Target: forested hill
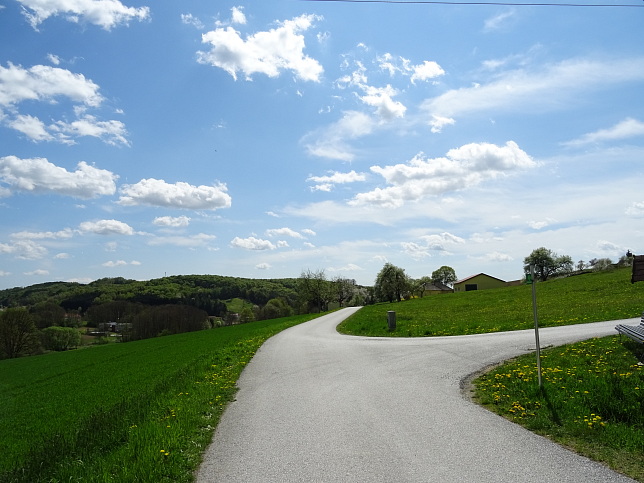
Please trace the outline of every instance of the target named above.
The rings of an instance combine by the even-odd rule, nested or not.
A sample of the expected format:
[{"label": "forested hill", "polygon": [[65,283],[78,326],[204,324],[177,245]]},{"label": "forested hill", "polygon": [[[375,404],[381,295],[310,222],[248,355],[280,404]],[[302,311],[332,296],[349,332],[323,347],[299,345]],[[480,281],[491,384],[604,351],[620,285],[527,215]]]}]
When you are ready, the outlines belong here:
[{"label": "forested hill", "polygon": [[234,298],[240,298],[258,305],[263,305],[273,298],[283,298],[293,305],[297,299],[296,287],[299,279],[250,279],[212,275],[180,275],[144,281],[138,281],[121,278],[103,278],[87,284],[68,282],[52,282],[23,287],[0,290],[0,307],[31,306],[45,302],[53,302],[67,310],[77,310],[86,311],[90,306],[118,300],[122,300],[149,305],[176,304],[189,304],[203,309],[210,313],[218,311],[212,305]]}]

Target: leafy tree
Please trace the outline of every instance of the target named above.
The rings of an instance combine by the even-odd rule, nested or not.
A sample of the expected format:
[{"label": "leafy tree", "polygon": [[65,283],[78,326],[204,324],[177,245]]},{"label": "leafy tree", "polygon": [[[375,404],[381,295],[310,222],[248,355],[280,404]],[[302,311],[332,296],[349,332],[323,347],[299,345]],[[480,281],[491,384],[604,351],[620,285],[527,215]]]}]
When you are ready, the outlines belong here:
[{"label": "leafy tree", "polygon": [[319,312],[327,310],[328,304],[331,299],[331,294],[330,285],[323,270],[319,270],[315,272],[309,270],[302,272],[298,284],[298,292],[302,302],[308,312],[314,311]]},{"label": "leafy tree", "polygon": [[412,288],[412,292],[416,295],[421,298],[424,296],[425,288],[427,284],[432,283],[432,278],[428,276],[424,276],[419,279],[411,280]]},{"label": "leafy tree", "polygon": [[433,272],[431,276],[432,282],[436,283],[440,283],[445,285],[452,286],[454,282],[458,280],[456,276],[455,270],[451,267],[447,266],[443,266]]},{"label": "leafy tree", "polygon": [[553,276],[565,275],[571,272],[573,268],[573,262],[571,257],[566,255],[560,256],[545,247],[541,247],[532,251],[532,253],[524,259],[524,270],[528,274],[531,265],[535,265],[535,275],[538,280],[544,281]]},{"label": "leafy tree", "polygon": [[338,276],[332,280],[333,286],[334,300],[338,302],[339,306],[342,307],[345,301],[349,301],[353,296],[355,292],[356,283],[354,279],[349,279]]},{"label": "leafy tree", "polygon": [[41,338],[43,346],[46,350],[63,351],[73,348],[80,346],[81,336],[79,331],[70,327],[63,327],[54,326],[45,328],[41,332]]},{"label": "leafy tree", "polygon": [[255,315],[251,307],[247,306],[244,306],[241,312],[239,317],[240,323],[242,323],[253,322],[255,319]]},{"label": "leafy tree", "polygon": [[257,319],[261,320],[274,319],[274,318],[287,317],[293,314],[293,310],[286,300],[282,298],[275,298],[270,300],[269,300],[265,306],[257,309]]},{"label": "leafy tree", "polygon": [[0,313],[0,356],[8,358],[14,358],[38,352],[40,348],[38,333],[33,320],[26,308],[9,308]]},{"label": "leafy tree", "polygon": [[51,326],[65,326],[65,310],[59,305],[50,301],[48,302],[42,302],[35,305],[30,308],[29,311],[36,326],[40,329]]},{"label": "leafy tree", "polygon": [[612,268],[612,260],[608,258],[602,258],[600,259],[593,259],[592,264],[593,271],[602,271],[607,270]]},{"label": "leafy tree", "polygon": [[145,339],[162,335],[176,334],[201,330],[207,327],[208,316],[206,312],[191,306],[179,305],[166,305],[160,306],[149,307],[132,318],[131,330],[124,334],[123,340],[134,340]]},{"label": "leafy tree", "polygon": [[404,269],[397,267],[390,263],[386,263],[378,274],[374,286],[376,297],[380,300],[391,302],[395,300],[399,302],[403,299],[404,295],[410,291],[411,285],[409,277],[405,274]]}]

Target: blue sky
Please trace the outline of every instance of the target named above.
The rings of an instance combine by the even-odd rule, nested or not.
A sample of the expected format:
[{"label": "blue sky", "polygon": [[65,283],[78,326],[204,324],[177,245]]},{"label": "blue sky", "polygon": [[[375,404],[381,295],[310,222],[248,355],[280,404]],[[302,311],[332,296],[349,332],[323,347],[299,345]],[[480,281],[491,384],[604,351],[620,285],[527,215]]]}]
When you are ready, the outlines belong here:
[{"label": "blue sky", "polygon": [[118,276],[142,280],[177,274],[212,274],[256,278],[298,277],[303,270],[324,270],[328,278],[344,276],[370,286],[385,262],[394,263],[416,279],[449,264],[460,279],[481,272],[507,280],[521,278],[523,258],[541,245],[579,261],[608,257],[615,261],[628,250],[644,254],[644,33],[642,8],[395,4],[288,1],[262,2],[159,2],[104,0],[0,0],[0,289],[58,280],[83,282]]}]

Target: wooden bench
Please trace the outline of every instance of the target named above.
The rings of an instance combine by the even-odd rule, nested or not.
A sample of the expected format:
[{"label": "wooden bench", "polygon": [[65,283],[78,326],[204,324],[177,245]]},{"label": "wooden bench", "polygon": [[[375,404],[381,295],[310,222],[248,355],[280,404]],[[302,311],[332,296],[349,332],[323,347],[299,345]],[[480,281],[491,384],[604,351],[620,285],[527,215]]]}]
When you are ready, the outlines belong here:
[{"label": "wooden bench", "polygon": [[637,342],[644,343],[644,314],[643,312],[640,324],[636,326],[625,325],[623,324],[619,324],[614,328],[621,334],[623,334],[636,341]]}]

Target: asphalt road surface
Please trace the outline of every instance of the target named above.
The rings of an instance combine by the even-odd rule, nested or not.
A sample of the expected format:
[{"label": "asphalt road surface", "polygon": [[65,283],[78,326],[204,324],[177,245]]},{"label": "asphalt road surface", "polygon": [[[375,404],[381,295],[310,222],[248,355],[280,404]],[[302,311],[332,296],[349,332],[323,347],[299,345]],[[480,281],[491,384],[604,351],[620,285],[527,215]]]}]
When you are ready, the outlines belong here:
[{"label": "asphalt road surface", "polygon": [[[534,330],[451,337],[421,338],[371,338],[339,335],[334,328],[357,308],[348,308],[287,330],[267,340],[241,375],[237,399],[225,411],[197,476],[197,482],[242,483],[267,482],[540,482],[622,482],[633,481],[530,432],[474,404],[463,395],[461,384],[465,377],[489,365],[535,349]],[[540,329],[541,347],[612,334],[616,321]],[[626,323],[637,324],[640,319],[630,319]]]}]

